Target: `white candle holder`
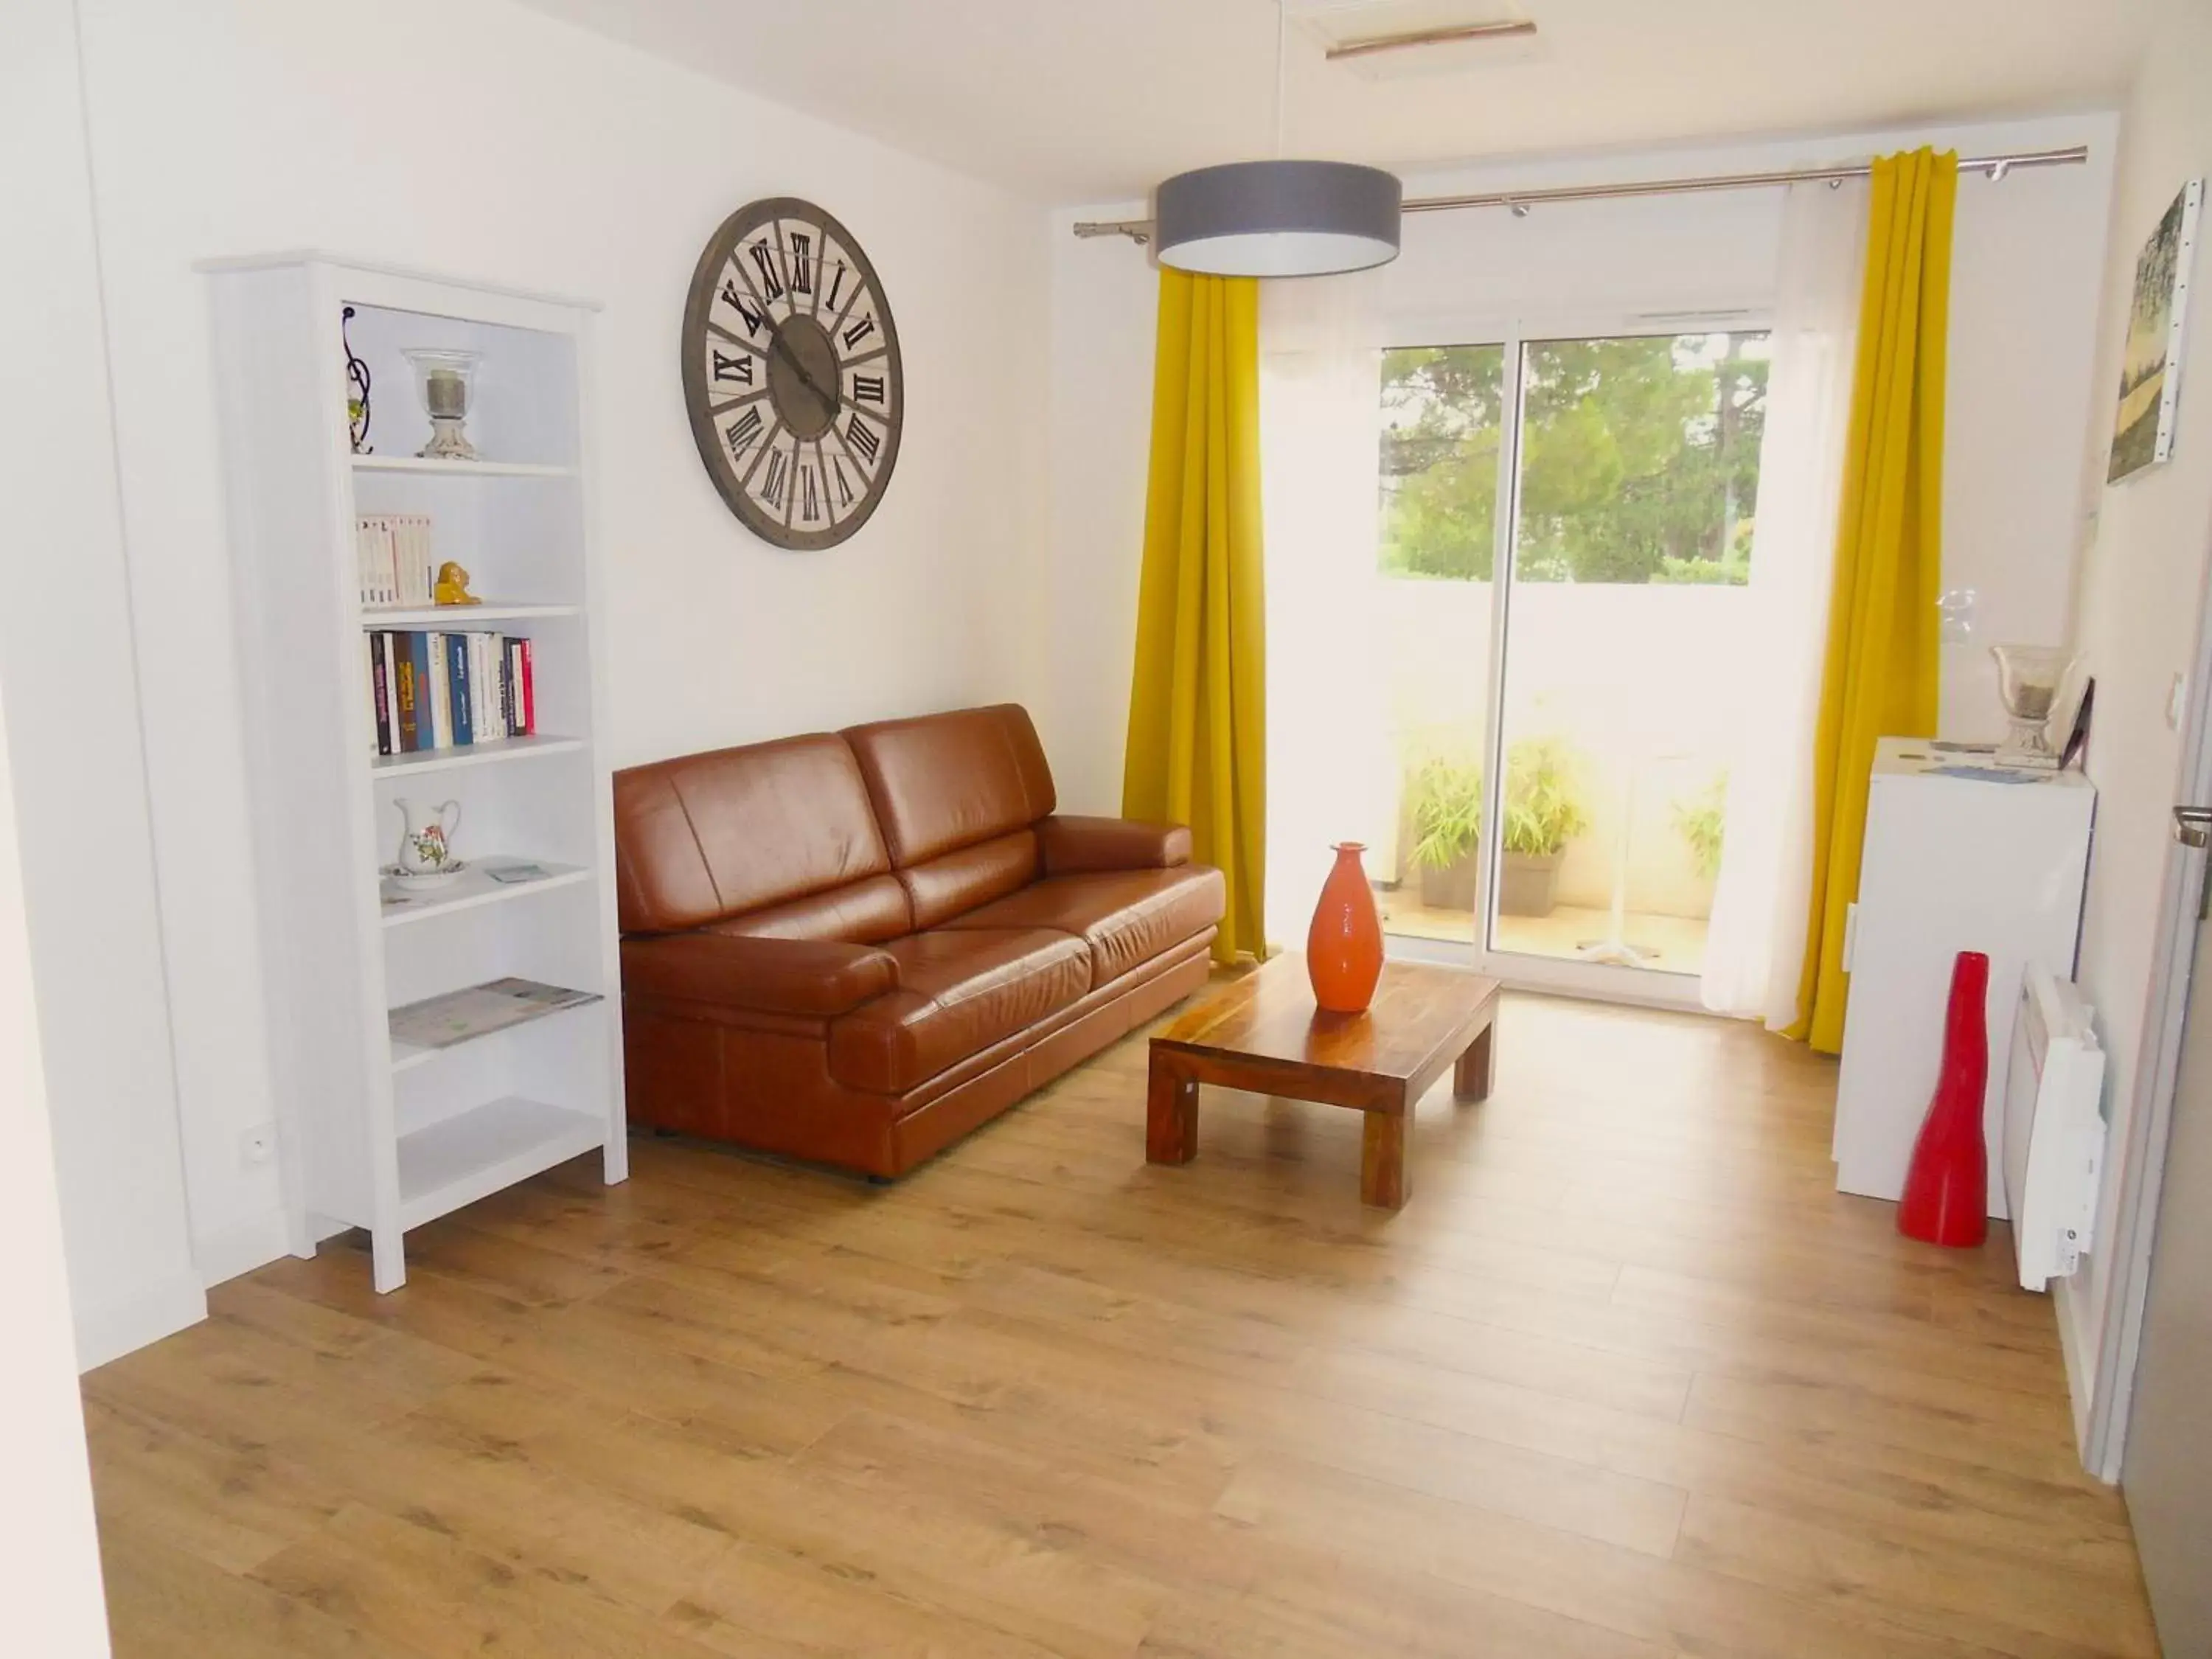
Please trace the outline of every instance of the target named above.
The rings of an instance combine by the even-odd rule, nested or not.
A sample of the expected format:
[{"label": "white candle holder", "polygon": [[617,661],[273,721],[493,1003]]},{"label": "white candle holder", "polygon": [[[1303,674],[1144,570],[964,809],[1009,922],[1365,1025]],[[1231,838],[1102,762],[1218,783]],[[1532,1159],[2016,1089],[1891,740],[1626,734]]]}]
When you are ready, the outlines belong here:
[{"label": "white candle holder", "polygon": [[418,394],[433,428],[431,441],[418,453],[422,458],[472,460],[479,457],[463,433],[463,426],[472,399],[473,374],[481,355],[467,350],[417,349],[403,353],[416,370]]}]

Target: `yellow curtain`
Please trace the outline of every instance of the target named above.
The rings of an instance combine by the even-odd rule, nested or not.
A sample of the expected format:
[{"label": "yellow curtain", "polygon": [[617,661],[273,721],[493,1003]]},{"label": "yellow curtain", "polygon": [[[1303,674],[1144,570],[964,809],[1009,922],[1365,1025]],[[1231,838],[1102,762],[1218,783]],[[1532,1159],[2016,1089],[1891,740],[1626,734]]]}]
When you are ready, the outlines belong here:
[{"label": "yellow curtain", "polygon": [[1227,912],[1212,950],[1220,963],[1266,953],[1262,921],[1265,863],[1264,617],[1258,404],[1258,289],[1255,279],[1210,276],[1161,270],[1150,473],[1122,805],[1127,817],[1188,823],[1197,859],[1220,867],[1228,880]]},{"label": "yellow curtain", "polygon": [[1874,162],[1867,254],[1850,429],[1815,752],[1815,834],[1808,932],[1794,1036],[1827,1053],[1840,1052],[1848,990],[1842,959],[1846,912],[1856,896],[1870,768],[1879,737],[1934,735],[1937,716],[1940,628],[1942,466],[1950,264],[1957,155],[1923,149]]}]

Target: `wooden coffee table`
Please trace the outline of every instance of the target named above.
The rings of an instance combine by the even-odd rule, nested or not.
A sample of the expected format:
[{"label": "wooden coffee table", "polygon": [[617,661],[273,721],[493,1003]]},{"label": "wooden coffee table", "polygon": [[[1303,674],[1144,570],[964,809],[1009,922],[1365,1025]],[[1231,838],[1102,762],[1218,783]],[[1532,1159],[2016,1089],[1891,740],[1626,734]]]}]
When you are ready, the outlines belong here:
[{"label": "wooden coffee table", "polygon": [[1195,1154],[1199,1083],[1338,1105],[1364,1112],[1360,1195],[1369,1204],[1396,1210],[1404,1204],[1411,1188],[1405,1155],[1407,1123],[1415,1103],[1449,1065],[1459,1100],[1480,1101],[1492,1086],[1498,981],[1458,969],[1415,963],[1388,962],[1369,1011],[1352,1017],[1322,1012],[1315,1005],[1302,956],[1288,952],[1213,992],[1151,1041],[1146,1159],[1154,1164],[1188,1164]]}]

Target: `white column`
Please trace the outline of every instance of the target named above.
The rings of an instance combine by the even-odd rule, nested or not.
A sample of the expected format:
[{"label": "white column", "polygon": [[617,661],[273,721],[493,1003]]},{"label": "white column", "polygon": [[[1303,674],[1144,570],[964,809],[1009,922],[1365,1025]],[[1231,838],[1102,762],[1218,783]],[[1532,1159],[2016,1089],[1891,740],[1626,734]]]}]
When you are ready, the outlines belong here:
[{"label": "white column", "polygon": [[9,1264],[9,1361],[0,1383],[0,1604],[5,1605],[10,1650],[65,1659],[91,1659],[109,1652],[49,1128],[4,726],[0,725],[0,1261]]},{"label": "white column", "polygon": [[[79,1360],[93,1365],[204,1317],[205,1298],[192,1261],[136,672],[75,9],[70,0],[7,0],[0,8],[0,357],[9,393],[0,399],[0,673],[13,770],[22,876],[21,921],[37,982],[37,1012]],[[21,1147],[8,1146],[0,1163],[22,1164]]]}]

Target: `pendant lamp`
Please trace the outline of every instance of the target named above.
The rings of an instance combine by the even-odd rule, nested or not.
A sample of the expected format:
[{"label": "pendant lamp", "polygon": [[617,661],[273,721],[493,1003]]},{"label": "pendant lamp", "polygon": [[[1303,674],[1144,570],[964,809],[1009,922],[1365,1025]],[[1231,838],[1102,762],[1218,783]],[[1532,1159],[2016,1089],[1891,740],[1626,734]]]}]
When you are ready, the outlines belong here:
[{"label": "pendant lamp", "polygon": [[1176,174],[1158,186],[1155,211],[1159,262],[1189,271],[1223,275],[1278,277],[1350,272],[1388,263],[1399,253],[1401,191],[1398,178],[1374,167],[1328,161],[1275,160],[1218,165]]},{"label": "pendant lamp", "polygon": [[1158,186],[1154,214],[1157,256],[1163,265],[1203,274],[1275,277],[1336,274],[1368,269],[1393,260],[1399,254],[1401,186],[1398,178],[1381,169],[1340,161],[1281,159],[1285,17],[1279,0],[1275,113],[1277,159],[1216,165],[1176,174]]}]

